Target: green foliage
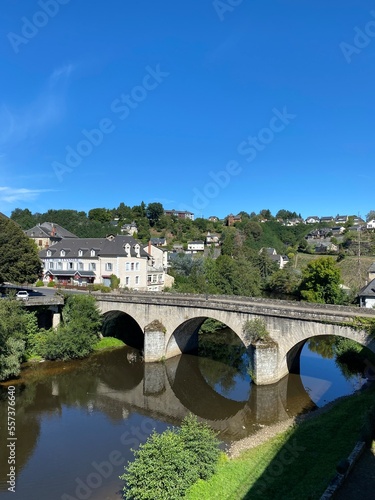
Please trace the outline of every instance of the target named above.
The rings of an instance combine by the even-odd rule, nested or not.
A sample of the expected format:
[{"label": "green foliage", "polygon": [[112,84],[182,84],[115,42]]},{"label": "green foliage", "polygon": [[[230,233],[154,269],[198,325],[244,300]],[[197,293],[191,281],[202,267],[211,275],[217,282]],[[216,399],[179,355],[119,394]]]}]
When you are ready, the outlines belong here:
[{"label": "green foliage", "polygon": [[40,287],[44,286],[44,284],[42,280],[38,280],[35,285],[36,287]]},{"label": "green foliage", "polygon": [[287,266],[284,268],[278,270],[271,275],[266,284],[266,289],[270,292],[275,294],[290,295],[295,295],[297,292],[300,284],[301,278],[292,267]]},{"label": "green foliage", "polygon": [[26,236],[18,225],[12,220],[0,215],[0,282],[5,281],[16,283],[34,283],[38,278],[42,271],[41,262],[39,258],[37,248],[33,241]]},{"label": "green foliage", "polygon": [[88,285],[88,287],[87,288],[92,291],[99,291],[103,293],[107,293],[111,292],[111,288],[102,284],[94,284],[92,285]]},{"label": "green foliage", "polygon": [[185,496],[186,490],[200,478],[208,478],[215,472],[220,454],[219,443],[211,429],[205,424],[199,423],[195,416],[188,416],[183,420],[180,431],[168,429],[162,434],[153,433],[134,453],[135,460],[127,465],[124,474],[119,477],[126,482],[124,489],[124,498],[136,500],[177,500]]},{"label": "green foliage", "polygon": [[207,318],[201,326],[199,332],[202,333],[211,333],[222,330],[222,329],[227,328],[226,325],[217,320],[211,318]]},{"label": "green foliage", "polygon": [[27,335],[28,321],[27,314],[22,304],[14,300],[0,300],[0,380],[5,380],[13,376],[17,376],[20,372],[20,365],[25,353],[25,340]]},{"label": "green foliage", "polygon": [[340,287],[341,279],[341,272],[332,257],[320,257],[308,263],[302,273],[302,281],[299,290],[300,295],[302,299],[311,302],[334,304],[341,304],[344,300],[343,292]]},{"label": "green foliage", "polygon": [[112,274],[110,277],[110,281],[111,283],[110,288],[113,290],[118,289],[120,282],[120,277],[119,279],[116,275]]},{"label": "green foliage", "polygon": [[94,297],[87,295],[70,295],[67,299],[62,312],[63,320],[63,324],[59,325],[57,331],[52,330],[47,333],[44,344],[44,351],[39,353],[48,360],[61,359],[63,360],[86,357],[93,351],[94,347],[98,340],[102,322],[101,316],[96,304]]},{"label": "green foliage", "polygon": [[264,341],[269,340],[270,337],[265,324],[264,320],[258,318],[254,318],[256,319],[246,321],[243,327],[243,332],[251,342]]},{"label": "green foliage", "polygon": [[157,202],[153,202],[155,203],[148,203],[146,211],[146,215],[149,221],[151,227],[153,227],[164,213],[164,209],[162,204]]},{"label": "green foliage", "polygon": [[56,282],[53,280],[49,280],[51,281],[48,281],[47,287],[51,287],[52,288],[56,286]]},{"label": "green foliage", "polygon": [[191,414],[183,419],[179,435],[184,444],[184,446],[191,456],[190,462],[192,469],[196,471],[196,473],[200,479],[207,479],[215,473],[220,453],[219,448],[219,443],[214,432],[209,428],[207,424],[198,422],[196,416]]}]

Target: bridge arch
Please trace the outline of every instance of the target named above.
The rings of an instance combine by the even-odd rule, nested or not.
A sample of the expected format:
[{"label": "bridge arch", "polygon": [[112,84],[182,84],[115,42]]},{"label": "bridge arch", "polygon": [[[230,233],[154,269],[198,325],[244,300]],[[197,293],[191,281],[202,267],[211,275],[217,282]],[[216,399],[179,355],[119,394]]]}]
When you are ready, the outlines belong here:
[{"label": "bridge arch", "polygon": [[103,314],[102,334],[104,337],[111,336],[119,339],[129,346],[137,349],[142,350],[144,346],[144,333],[142,329],[135,319],[130,315],[123,311],[116,310],[112,310]]}]

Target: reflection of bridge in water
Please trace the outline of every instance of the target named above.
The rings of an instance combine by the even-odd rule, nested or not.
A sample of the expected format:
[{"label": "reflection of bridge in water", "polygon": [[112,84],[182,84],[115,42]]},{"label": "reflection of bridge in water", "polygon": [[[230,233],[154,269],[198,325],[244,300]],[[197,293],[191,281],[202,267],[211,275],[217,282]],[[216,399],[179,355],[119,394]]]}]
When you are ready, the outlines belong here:
[{"label": "reflection of bridge in water", "polygon": [[260,386],[252,384],[248,400],[236,401],[225,397],[208,384],[201,370],[199,356],[183,355],[170,359],[163,363],[140,363],[136,361],[132,365],[140,365],[136,368],[138,376],[132,379],[132,387],[121,368],[117,367],[118,376],[109,380],[99,373],[99,382],[96,393],[98,402],[108,400],[112,402],[111,411],[123,414],[124,406],[129,412],[134,411],[146,414],[173,424],[179,424],[184,417],[191,412],[207,422],[213,429],[220,432],[222,438],[228,440],[239,439],[248,435],[260,425],[267,425],[316,408],[303,386],[300,375],[290,374],[274,385]]}]

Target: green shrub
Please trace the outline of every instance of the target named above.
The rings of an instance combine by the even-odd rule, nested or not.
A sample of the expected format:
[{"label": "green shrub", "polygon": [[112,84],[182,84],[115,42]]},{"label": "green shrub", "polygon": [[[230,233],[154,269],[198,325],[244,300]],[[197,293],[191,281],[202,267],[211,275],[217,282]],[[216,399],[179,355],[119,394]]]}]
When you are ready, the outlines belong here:
[{"label": "green shrub", "polygon": [[252,342],[262,341],[269,340],[269,332],[267,331],[265,321],[259,318],[254,318],[256,319],[246,321],[246,322],[243,328],[244,333],[249,339]]},{"label": "green shrub", "polygon": [[48,282],[47,286],[50,287],[55,287],[56,285],[55,281],[52,280]]},{"label": "green shrub", "polygon": [[207,479],[215,472],[220,454],[219,447],[219,442],[216,438],[214,432],[205,424],[200,424],[194,416],[188,416],[183,421],[180,430],[168,430],[161,434],[153,433],[144,444],[141,444],[138,450],[134,451],[135,460],[125,467],[125,473],[119,477],[126,482],[124,489],[124,498],[135,500],[176,500],[185,496],[186,490],[200,478]]},{"label": "green shrub", "polygon": [[42,280],[38,280],[35,285],[36,287],[40,287],[45,285],[44,284]]},{"label": "green shrub", "polygon": [[77,329],[71,326],[60,326],[57,331],[51,329],[48,333],[43,347],[40,354],[46,359],[53,360],[57,359],[62,360],[76,359],[86,357],[93,352],[95,343],[97,342],[97,337],[91,333],[84,330]]}]

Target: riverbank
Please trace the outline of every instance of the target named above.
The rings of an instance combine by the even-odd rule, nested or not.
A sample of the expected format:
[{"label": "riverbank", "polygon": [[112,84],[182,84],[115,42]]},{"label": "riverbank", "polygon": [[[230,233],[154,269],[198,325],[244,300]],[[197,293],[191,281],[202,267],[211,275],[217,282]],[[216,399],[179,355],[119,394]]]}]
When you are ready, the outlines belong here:
[{"label": "riverbank", "polygon": [[361,433],[366,416],[375,403],[375,386],[373,385],[351,396],[341,398],[323,408],[295,419],[290,419],[261,430],[255,435],[234,443],[227,451],[230,459],[220,464],[217,473],[207,482],[200,481],[192,487],[187,496],[189,500],[199,500],[203,498],[232,500],[264,498],[298,500],[302,498],[319,499],[336,471],[337,464],[348,456]]}]

